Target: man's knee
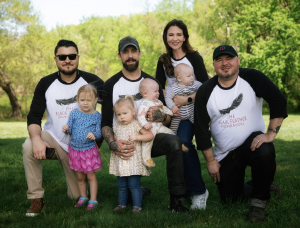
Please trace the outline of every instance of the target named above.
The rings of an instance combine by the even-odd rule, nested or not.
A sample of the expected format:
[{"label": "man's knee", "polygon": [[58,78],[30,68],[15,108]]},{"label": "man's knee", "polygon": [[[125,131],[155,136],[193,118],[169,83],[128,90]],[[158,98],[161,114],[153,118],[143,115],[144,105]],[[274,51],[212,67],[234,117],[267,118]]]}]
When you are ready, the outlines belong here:
[{"label": "man's knee", "polygon": [[23,150],[23,158],[29,157],[32,156],[33,153],[32,148],[32,143],[30,137],[28,137],[25,141],[22,146]]},{"label": "man's knee", "polygon": [[173,151],[181,151],[182,147],[182,141],[177,137],[174,139],[169,141],[169,148]]},{"label": "man's knee", "polygon": [[271,161],[271,160],[275,160],[275,149],[273,143],[263,143],[260,147],[255,150],[255,152],[259,158],[263,161],[267,162],[267,163]]}]

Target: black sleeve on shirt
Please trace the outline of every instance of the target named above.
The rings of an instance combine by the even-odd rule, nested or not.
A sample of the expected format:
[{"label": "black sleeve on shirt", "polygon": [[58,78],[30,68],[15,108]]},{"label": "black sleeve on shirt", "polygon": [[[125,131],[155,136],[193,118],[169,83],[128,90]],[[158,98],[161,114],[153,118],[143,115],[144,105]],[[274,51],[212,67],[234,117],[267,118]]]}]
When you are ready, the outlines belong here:
[{"label": "black sleeve on shirt", "polygon": [[106,126],[112,127],[113,123],[113,114],[114,116],[113,107],[113,90],[114,86],[119,79],[121,78],[122,74],[121,70],[120,72],[110,78],[104,83],[103,90],[103,96],[102,107],[101,111],[102,115],[101,128],[105,127]]},{"label": "black sleeve on shirt", "polygon": [[257,97],[261,97],[269,104],[270,112],[270,119],[278,118],[282,117],[284,118],[288,117],[286,108],[287,102],[285,98],[280,91],[272,81],[263,73],[259,71],[254,69],[244,68],[240,68],[239,71],[239,76],[248,82],[253,89],[256,94]]},{"label": "black sleeve on shirt", "polygon": [[162,89],[165,89],[166,79],[165,73],[163,65],[163,62],[159,60],[158,61],[156,71],[156,75],[155,77],[159,82],[162,87]]},{"label": "black sleeve on shirt", "polygon": [[199,150],[204,150],[212,147],[211,138],[211,133],[209,129],[210,123],[210,117],[207,111],[207,103],[212,92],[214,88],[217,84],[217,76],[215,76],[204,83],[200,86],[196,94],[194,106],[194,121],[195,137],[198,151]]},{"label": "black sleeve on shirt", "polygon": [[86,72],[79,70],[79,75],[90,84],[94,86],[97,90],[98,96],[99,98],[97,102],[98,103],[102,104],[102,92],[104,83],[103,80],[96,75]]},{"label": "black sleeve on shirt", "polygon": [[197,52],[193,52],[195,53],[190,53],[186,54],[186,58],[190,61],[194,69],[194,72],[196,79],[202,83],[203,83],[209,79],[208,76],[204,63],[203,59],[199,53]]},{"label": "black sleeve on shirt", "polygon": [[30,110],[27,116],[27,126],[34,124],[41,126],[41,121],[46,108],[46,101],[45,94],[50,85],[58,78],[58,74],[57,72],[52,74],[41,79],[37,85],[34,94],[30,108]]}]

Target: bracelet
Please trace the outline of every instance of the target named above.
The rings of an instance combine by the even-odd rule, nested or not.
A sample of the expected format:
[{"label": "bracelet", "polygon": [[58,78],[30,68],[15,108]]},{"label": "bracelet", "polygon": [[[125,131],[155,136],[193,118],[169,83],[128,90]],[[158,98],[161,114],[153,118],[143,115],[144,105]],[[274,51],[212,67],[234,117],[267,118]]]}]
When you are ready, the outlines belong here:
[{"label": "bracelet", "polygon": [[206,161],[207,163],[215,161],[215,159],[214,159],[210,161]]},{"label": "bracelet", "polygon": [[115,141],[114,140],[110,140],[108,144],[109,145],[109,149],[111,144],[111,143]]}]

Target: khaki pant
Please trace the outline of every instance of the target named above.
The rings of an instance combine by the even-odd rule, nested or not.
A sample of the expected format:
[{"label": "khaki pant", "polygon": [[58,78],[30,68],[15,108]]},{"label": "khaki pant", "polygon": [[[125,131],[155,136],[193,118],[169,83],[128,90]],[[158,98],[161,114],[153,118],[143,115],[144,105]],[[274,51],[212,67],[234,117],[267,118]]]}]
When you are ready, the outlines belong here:
[{"label": "khaki pant", "polygon": [[[33,152],[31,139],[28,137],[25,141],[23,145],[23,160],[25,172],[26,177],[28,186],[27,197],[28,199],[43,198],[44,196],[44,190],[42,187],[42,160],[35,159]],[[76,171],[69,169],[68,153],[60,147],[60,146],[52,136],[46,131],[41,131],[41,139],[46,142],[51,146],[49,147],[55,148],[55,154],[51,160],[58,160],[63,168],[66,177],[67,189],[68,187],[67,193],[69,197],[74,199],[79,198],[80,194],[77,180]]]}]

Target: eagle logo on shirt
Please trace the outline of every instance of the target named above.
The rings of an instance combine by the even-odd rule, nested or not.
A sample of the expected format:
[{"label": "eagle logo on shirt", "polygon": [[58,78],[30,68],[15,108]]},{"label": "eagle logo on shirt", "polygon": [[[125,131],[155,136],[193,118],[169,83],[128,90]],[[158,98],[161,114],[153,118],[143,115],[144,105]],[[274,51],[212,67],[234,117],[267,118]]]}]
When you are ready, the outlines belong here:
[{"label": "eagle logo on shirt", "polygon": [[60,105],[68,105],[76,102],[76,99],[77,95],[74,96],[74,97],[66,99],[60,99],[56,100],[56,103]]},{"label": "eagle logo on shirt", "polygon": [[[140,93],[136,93],[138,94],[132,95],[134,99],[134,101],[141,100],[143,98],[141,94]],[[119,95],[119,98],[125,98],[126,95]]]},{"label": "eagle logo on shirt", "polygon": [[233,100],[233,101],[230,107],[225,109],[219,110],[220,112],[220,114],[225,114],[230,113],[230,111],[237,108],[241,103],[243,99],[243,94],[241,94],[243,93],[239,94],[237,98]]}]

